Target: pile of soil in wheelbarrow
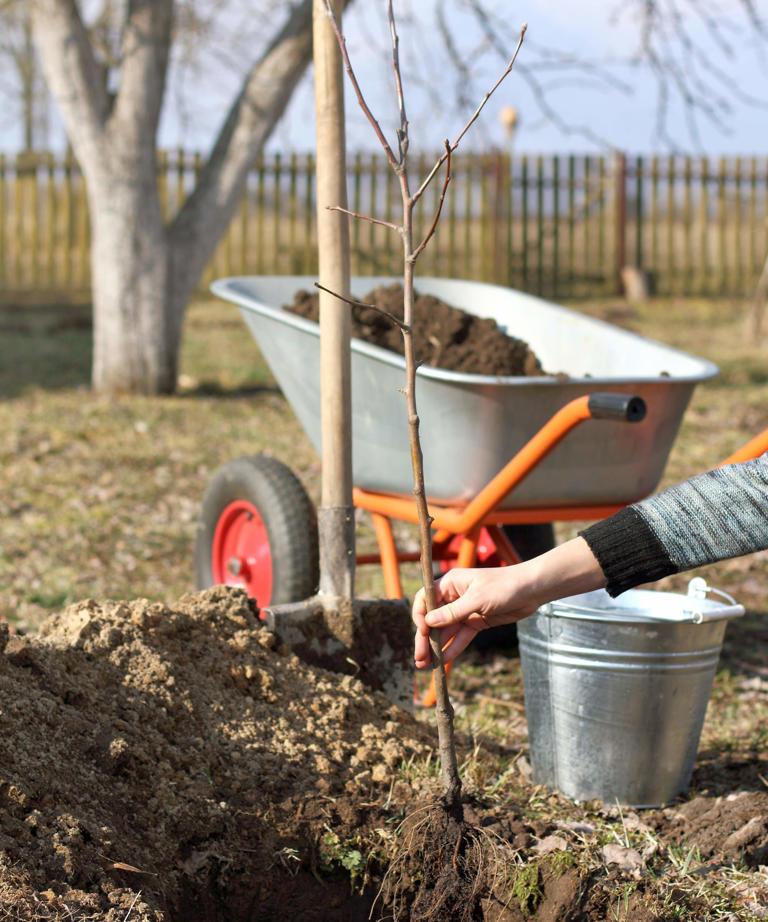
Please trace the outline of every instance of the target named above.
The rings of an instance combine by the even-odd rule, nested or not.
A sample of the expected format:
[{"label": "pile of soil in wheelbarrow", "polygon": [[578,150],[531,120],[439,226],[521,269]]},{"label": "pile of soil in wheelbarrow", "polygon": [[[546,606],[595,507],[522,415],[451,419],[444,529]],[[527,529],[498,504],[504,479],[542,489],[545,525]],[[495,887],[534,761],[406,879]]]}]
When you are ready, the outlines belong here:
[{"label": "pile of soil in wheelbarrow", "polygon": [[[545,374],[538,359],[527,343],[508,334],[491,318],[478,317],[451,306],[431,295],[417,293],[414,306],[413,333],[419,359],[425,364],[451,371],[474,374],[509,376],[540,376]],[[362,303],[375,305],[378,309],[352,306],[351,336],[403,355],[403,338],[399,328],[380,311],[386,311],[401,320],[403,315],[403,286],[397,283],[387,286],[379,286],[360,299]],[[286,309],[314,322],[319,322],[319,295],[300,290]]]},{"label": "pile of soil in wheelbarrow", "polygon": [[[173,603],[83,601],[48,619],[37,636],[11,635],[0,623],[0,918],[65,922],[284,922],[355,922],[367,919],[390,858],[408,848],[408,832],[399,831],[404,818],[413,825],[437,794],[433,730],[354,679],[304,664],[263,627],[252,603],[241,590],[218,587]],[[606,849],[600,822],[553,794],[548,801],[526,779],[523,756],[506,771],[493,799],[471,803],[467,817],[509,850],[510,858],[472,918],[479,920],[604,920],[627,879],[633,886],[629,919],[670,919],[657,850]],[[701,854],[715,865],[721,856],[753,867],[768,861],[768,793],[755,789],[733,797],[701,797],[678,809],[651,815],[646,828],[686,849],[704,835]],[[471,758],[481,775],[497,763],[473,739],[461,742],[461,763]],[[390,919],[386,905],[379,901],[372,917]],[[633,814],[622,814],[624,834],[632,834]]]}]

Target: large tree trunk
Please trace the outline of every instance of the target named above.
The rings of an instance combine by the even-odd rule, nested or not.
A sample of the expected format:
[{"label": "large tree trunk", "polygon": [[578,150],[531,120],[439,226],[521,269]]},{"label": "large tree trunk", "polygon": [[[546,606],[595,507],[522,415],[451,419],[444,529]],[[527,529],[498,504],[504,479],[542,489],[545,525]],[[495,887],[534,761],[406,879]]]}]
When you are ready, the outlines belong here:
[{"label": "large tree trunk", "polygon": [[94,331],[93,388],[99,392],[165,393],[175,389],[182,325],[186,304],[216,246],[234,214],[243,191],[248,170],[282,114],[312,55],[312,0],[286,5],[287,20],[261,59],[254,64],[230,110],[195,189],[170,227],[163,223],[157,185],[155,139],[166,78],[174,0],[127,0],[118,94],[113,100],[107,92],[102,66],[95,56],[75,0],[32,0],[33,28],[49,87],[58,102],[87,184],[92,226],[92,264]]},{"label": "large tree trunk", "polygon": [[172,392],[176,386],[179,333],[169,321],[169,245],[155,189],[146,185],[133,171],[111,170],[90,175],[89,202],[92,226],[92,289],[94,308],[94,350],[92,384],[95,391],[103,393],[127,392],[151,394]]}]

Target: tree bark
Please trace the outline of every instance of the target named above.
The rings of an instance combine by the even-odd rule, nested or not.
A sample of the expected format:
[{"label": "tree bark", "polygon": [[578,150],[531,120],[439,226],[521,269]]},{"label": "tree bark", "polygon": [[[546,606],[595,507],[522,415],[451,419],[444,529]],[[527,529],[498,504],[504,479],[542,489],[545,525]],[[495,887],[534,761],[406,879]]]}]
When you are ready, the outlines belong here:
[{"label": "tree bark", "polygon": [[92,172],[89,187],[89,201],[92,229],[92,288],[94,307],[94,344],[92,382],[94,390],[100,393],[128,392],[149,394],[170,393],[176,387],[180,326],[170,322],[174,312],[184,307],[173,303],[174,294],[170,281],[169,243],[155,190],[140,180],[135,171],[127,169],[123,174],[110,170],[104,174]]},{"label": "tree bark", "polygon": [[288,6],[288,19],[262,58],[253,66],[231,108],[193,192],[169,227],[164,224],[159,198],[155,153],[156,136],[165,85],[172,32],[174,0],[128,0],[123,38],[120,83],[114,100],[107,91],[103,68],[95,56],[75,0],[31,0],[33,31],[50,90],[57,100],[86,183],[92,226],[92,268],[94,331],[93,388],[98,392],[167,393],[175,389],[182,327],[186,304],[217,244],[232,219],[243,192],[249,168],[278,121],[312,56],[312,0]]}]

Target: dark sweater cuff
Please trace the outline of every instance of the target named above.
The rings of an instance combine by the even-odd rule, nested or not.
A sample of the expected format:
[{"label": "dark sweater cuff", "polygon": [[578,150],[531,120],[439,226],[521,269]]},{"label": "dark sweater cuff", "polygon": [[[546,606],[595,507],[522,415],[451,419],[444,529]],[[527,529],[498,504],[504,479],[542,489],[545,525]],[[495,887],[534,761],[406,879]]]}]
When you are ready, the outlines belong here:
[{"label": "dark sweater cuff", "polygon": [[663,545],[642,516],[632,507],[627,507],[609,518],[596,523],[578,533],[585,539],[607,579],[607,591],[612,597],[640,584],[651,582],[678,571],[678,567],[673,563]]}]

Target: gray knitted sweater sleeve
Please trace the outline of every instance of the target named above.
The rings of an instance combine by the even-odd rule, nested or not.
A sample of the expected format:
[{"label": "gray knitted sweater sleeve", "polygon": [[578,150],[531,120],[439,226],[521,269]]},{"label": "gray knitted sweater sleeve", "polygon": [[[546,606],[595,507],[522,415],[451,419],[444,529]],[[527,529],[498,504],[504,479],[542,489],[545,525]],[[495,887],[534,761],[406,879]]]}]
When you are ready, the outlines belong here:
[{"label": "gray knitted sweater sleeve", "polygon": [[580,533],[590,546],[606,576],[608,592],[614,596],[635,586],[702,565],[768,548],[768,452],[756,459],[715,469],[622,510],[614,516],[592,525]]}]

